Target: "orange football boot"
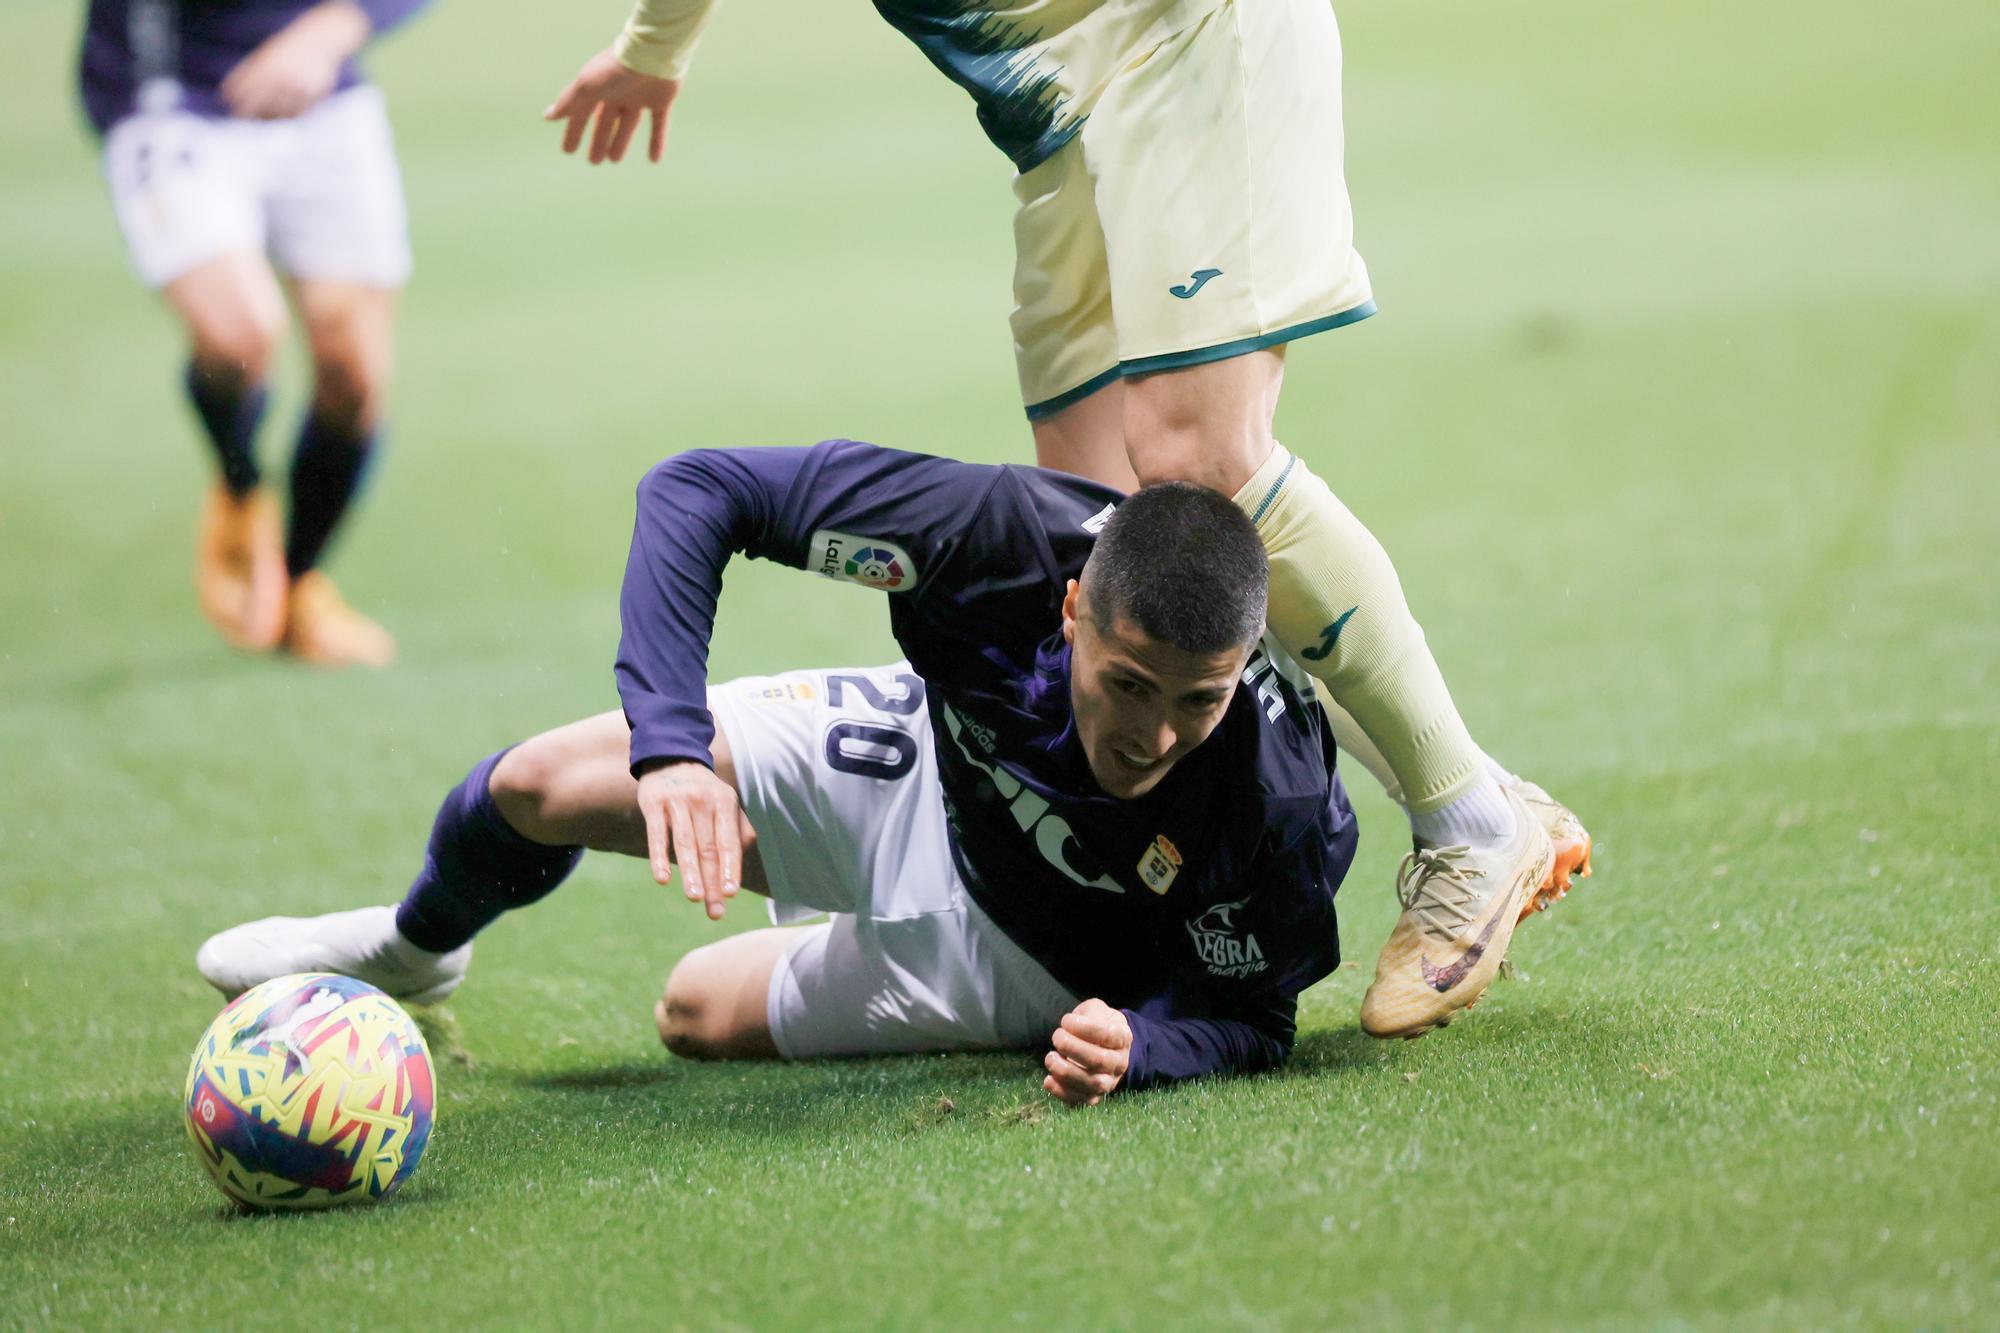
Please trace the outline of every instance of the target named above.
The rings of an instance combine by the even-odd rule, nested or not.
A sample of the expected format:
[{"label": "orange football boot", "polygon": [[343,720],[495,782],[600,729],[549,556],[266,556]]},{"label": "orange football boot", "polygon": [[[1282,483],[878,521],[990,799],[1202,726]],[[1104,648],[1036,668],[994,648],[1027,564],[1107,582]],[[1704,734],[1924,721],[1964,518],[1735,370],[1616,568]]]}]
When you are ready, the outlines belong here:
[{"label": "orange football boot", "polygon": [[276,647],[285,630],[287,578],[283,556],[281,519],[274,498],[260,487],[238,498],[218,481],[207,493],[198,528],[195,581],[200,609],[227,642],[240,649],[263,651]]},{"label": "orange football boot", "polygon": [[316,569],[300,576],[291,586],[288,620],[284,629],[282,647],[300,660],[326,667],[361,666],[379,668],[389,666],[397,651],[394,639],[382,626],[348,606],[331,580]]}]

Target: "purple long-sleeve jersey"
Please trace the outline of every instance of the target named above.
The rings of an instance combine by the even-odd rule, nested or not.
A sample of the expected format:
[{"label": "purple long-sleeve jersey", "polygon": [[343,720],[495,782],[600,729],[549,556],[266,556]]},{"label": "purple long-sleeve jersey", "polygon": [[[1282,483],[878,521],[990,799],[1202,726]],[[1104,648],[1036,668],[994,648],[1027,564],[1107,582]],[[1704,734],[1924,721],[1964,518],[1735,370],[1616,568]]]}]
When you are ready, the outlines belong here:
[{"label": "purple long-sleeve jersey", "polygon": [[725,564],[739,552],[887,591],[893,634],[926,686],[954,857],[970,894],[997,926],[1073,991],[1123,1008],[1134,1032],[1128,1087],[1279,1064],[1293,1045],[1297,994],[1339,965],[1334,896],[1354,853],[1356,827],[1335,768],[1334,742],[1307,679],[1258,651],[1215,732],[1142,797],[1116,800],[1095,783],[1076,734],[1060,610],[1068,579],[1077,578],[1118,493],[1066,475],[1031,468],[978,466],[839,440],[808,448],[699,451],[665,461],[643,479],[622,597],[618,681],[637,769],[661,760],[711,761],[712,724],[705,702],[707,652]]},{"label": "purple long-sleeve jersey", "polygon": [[[99,134],[138,110],[180,109],[202,115],[228,116],[219,91],[223,79],[248,53],[315,5],[319,0],[91,0],[80,56],[80,87],[86,113]],[[379,35],[422,9],[431,0],[355,0]],[[343,66],[335,91],[359,84],[363,77],[356,60],[350,60]]]}]

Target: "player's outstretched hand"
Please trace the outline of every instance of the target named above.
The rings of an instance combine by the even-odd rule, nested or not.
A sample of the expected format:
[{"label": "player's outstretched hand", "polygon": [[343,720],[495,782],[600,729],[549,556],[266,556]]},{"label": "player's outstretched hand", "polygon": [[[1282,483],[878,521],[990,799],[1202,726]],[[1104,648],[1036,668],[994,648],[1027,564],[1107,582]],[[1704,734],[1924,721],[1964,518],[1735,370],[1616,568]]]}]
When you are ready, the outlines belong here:
[{"label": "player's outstretched hand", "polygon": [[1052,1034],[1052,1049],[1045,1058],[1044,1090],[1061,1101],[1073,1106],[1098,1104],[1119,1086],[1128,1070],[1132,1035],[1126,1015],[1095,998],[1086,999],[1062,1018],[1059,1028]]},{"label": "player's outstretched hand", "polygon": [[576,152],[595,113],[596,124],[587,159],[594,165],[607,161],[621,162],[642,119],[650,112],[648,159],[657,164],[662,160],[667,134],[669,111],[682,83],[678,80],[658,78],[627,69],[608,48],[589,59],[543,114],[546,121],[566,120],[561,150],[567,154]]},{"label": "player's outstretched hand", "polygon": [[637,800],[646,828],[650,865],[657,884],[668,885],[674,864],[679,864],[687,900],[704,904],[709,919],[720,920],[727,900],[736,894],[742,875],[743,849],[755,841],[755,832],[741,809],[735,790],[703,764],[677,761],[649,769],[639,779]]},{"label": "player's outstretched hand", "polygon": [[328,0],[307,10],[256,47],[227,73],[219,89],[226,106],[238,117],[270,120],[294,117],[308,110],[333,91],[343,63],[365,45],[372,31],[371,19],[352,0]]}]

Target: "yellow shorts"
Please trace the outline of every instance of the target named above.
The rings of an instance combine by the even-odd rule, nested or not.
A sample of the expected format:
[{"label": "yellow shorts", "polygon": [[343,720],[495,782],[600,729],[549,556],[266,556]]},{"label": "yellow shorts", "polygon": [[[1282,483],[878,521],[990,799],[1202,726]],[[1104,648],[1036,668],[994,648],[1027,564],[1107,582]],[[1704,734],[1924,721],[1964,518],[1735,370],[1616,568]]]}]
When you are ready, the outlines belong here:
[{"label": "yellow shorts", "polygon": [[1017,177],[1015,308],[1012,323],[1022,390],[1031,420],[1053,413],[1122,376],[1228,358],[1365,318],[1375,311],[1365,264],[1352,245],[1352,215],[1344,180],[1339,34],[1328,0],[1232,0],[1135,59],[1107,83],[1079,132],[1051,157]]}]

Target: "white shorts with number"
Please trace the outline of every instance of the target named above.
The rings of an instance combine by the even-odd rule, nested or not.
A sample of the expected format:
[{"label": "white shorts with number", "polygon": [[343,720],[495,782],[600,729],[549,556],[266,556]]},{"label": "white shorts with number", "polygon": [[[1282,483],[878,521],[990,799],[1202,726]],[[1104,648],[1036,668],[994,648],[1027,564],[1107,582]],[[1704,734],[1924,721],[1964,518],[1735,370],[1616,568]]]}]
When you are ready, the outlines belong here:
[{"label": "white shorts with number", "polygon": [[801,672],[736,680],[711,690],[709,703],[732,752],[743,809],[754,826],[778,922],[829,912],[830,921],[801,929],[773,974],[766,1009],[773,1041],[784,1057],[1034,1046],[1045,1042],[1077,998],[995,927],[968,897],[952,862],[922,682],[901,662],[888,667]]},{"label": "white shorts with number", "polygon": [[411,267],[404,198],[385,106],[380,90],[364,84],[336,93],[296,118],[274,121],[205,117],[178,111],[139,113],[114,125],[104,141],[103,166],[133,266],[144,284],[157,289],[222,254],[247,251],[267,253],[278,270],[300,278],[400,289]]}]

